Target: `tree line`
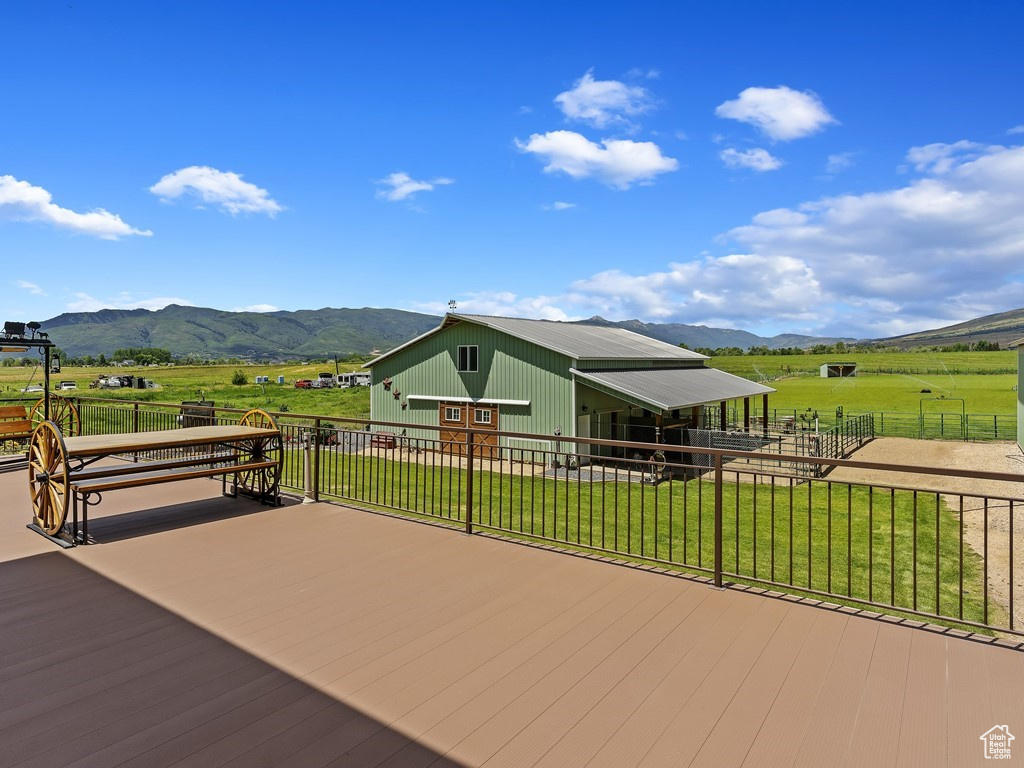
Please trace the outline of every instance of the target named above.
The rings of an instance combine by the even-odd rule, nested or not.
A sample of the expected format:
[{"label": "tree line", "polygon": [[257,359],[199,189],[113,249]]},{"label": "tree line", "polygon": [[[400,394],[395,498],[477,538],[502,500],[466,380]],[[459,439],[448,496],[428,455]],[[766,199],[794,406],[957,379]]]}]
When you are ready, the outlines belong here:
[{"label": "tree line", "polygon": [[[862,345],[839,342],[832,344],[818,344],[808,347],[792,347],[770,348],[766,346],[754,346],[745,350],[736,346],[714,348],[698,347],[691,350],[709,357],[724,356],[789,356],[813,354],[818,355],[829,355],[868,354],[892,352],[930,353],[975,352],[1001,351],[1000,343],[982,340],[976,342],[916,347],[906,349],[893,345]],[[680,348],[689,349],[686,344],[679,344]]]}]

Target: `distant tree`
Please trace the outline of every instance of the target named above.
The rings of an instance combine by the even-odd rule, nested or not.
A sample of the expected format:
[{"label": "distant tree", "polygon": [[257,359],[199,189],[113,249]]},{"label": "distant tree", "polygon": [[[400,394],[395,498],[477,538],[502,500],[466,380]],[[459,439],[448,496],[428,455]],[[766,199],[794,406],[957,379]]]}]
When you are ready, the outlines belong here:
[{"label": "distant tree", "polygon": [[103,366],[109,365],[107,359],[104,353],[100,353],[98,360],[98,365]]},{"label": "distant tree", "polygon": [[240,370],[235,370],[232,376],[231,383],[234,385],[244,385],[248,383],[248,379],[244,372]]}]

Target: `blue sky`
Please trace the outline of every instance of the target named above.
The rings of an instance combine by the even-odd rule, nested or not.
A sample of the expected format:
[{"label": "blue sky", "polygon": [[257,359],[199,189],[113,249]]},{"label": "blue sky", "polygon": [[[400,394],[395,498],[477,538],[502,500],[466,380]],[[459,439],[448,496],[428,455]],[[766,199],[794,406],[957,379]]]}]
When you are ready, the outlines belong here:
[{"label": "blue sky", "polygon": [[0,250],[5,319],[43,320],[64,312],[179,304],[260,311],[373,306],[441,313],[454,298],[460,311],[553,319],[610,318],[737,327],[764,334],[791,332],[878,338],[1024,306],[1024,47],[1021,3],[555,3],[111,2],[35,0],[0,4],[5,76],[0,81]]}]

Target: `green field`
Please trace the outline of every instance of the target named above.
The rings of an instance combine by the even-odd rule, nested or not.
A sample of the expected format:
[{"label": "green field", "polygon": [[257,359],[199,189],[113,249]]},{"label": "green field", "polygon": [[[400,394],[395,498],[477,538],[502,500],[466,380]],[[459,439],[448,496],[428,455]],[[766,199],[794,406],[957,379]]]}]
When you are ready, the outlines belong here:
[{"label": "green field", "polygon": [[862,373],[906,374],[925,377],[942,375],[1015,373],[1017,368],[1016,354],[1012,349],[994,352],[961,352],[949,353],[927,352],[883,352],[865,353],[781,355],[769,356],[717,356],[710,358],[710,366],[755,380],[792,375],[808,374],[818,376],[820,365],[832,362],[855,362]]},{"label": "green field", "polygon": [[848,356],[843,359],[858,364],[858,376],[840,379],[820,378],[819,367],[826,362],[837,362],[836,356],[810,355],[768,357],[713,357],[710,362],[713,367],[765,383],[778,391],[769,397],[769,408],[802,411],[813,409],[830,419],[840,405],[848,413],[877,411],[907,413],[958,413],[1011,415],[1016,413],[1016,353],[1008,351],[961,353],[880,353]]},{"label": "green field", "polygon": [[[823,379],[817,374],[821,363],[838,361],[835,355],[756,356],[715,357],[709,362],[713,367],[768,384],[778,391],[769,398],[769,408],[787,411],[817,410],[823,419],[832,419],[838,406],[848,414],[861,412],[932,413],[959,413],[1013,415],[1016,411],[1016,352],[931,353],[891,352],[843,356],[858,364],[860,376],[842,379]],[[199,399],[213,400],[218,407],[255,408],[339,417],[369,418],[369,389],[299,390],[292,385],[297,378],[315,378],[319,371],[333,372],[334,364],[324,365],[181,366],[154,368],[66,368],[52,379],[77,381],[76,395],[173,403]],[[100,372],[142,375],[159,383],[159,389],[123,391],[89,390],[88,385]],[[0,369],[0,397],[17,397],[28,382],[41,383],[41,371],[21,367]],[[257,375],[268,375],[273,383],[232,385],[231,378],[239,370],[252,383]],[[356,364],[342,364],[341,371],[359,370]],[[277,375],[285,375],[286,385],[276,385]]]},{"label": "green field", "polygon": [[[334,363],[319,367],[312,365],[181,366],[150,368],[81,368],[65,367],[62,372],[51,377],[52,386],[63,379],[75,381],[79,389],[66,393],[79,397],[100,397],[119,400],[134,400],[175,404],[191,400],[212,400],[217,407],[245,409],[258,407],[266,410],[340,417],[369,418],[369,392],[367,387],[316,390],[296,389],[293,383],[298,379],[315,379],[319,372],[334,372]],[[89,385],[100,373],[141,376],[154,381],[159,385],[156,389],[109,390],[89,389]],[[19,390],[29,383],[31,368],[0,368],[0,398],[39,397],[21,394]],[[249,383],[237,385],[231,383],[235,371],[241,371]],[[268,375],[273,383],[253,384],[257,375]],[[358,365],[342,364],[339,372],[359,370]],[[36,370],[32,382],[40,385],[42,374]],[[276,383],[278,375],[284,375],[286,382],[283,386]]]}]

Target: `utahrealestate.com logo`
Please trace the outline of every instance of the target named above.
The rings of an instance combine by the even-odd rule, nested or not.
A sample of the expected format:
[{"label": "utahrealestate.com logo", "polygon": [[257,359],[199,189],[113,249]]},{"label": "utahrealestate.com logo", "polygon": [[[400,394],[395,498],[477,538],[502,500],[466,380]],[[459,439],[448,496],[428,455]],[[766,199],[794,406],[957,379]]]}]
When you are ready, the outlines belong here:
[{"label": "utahrealestate.com logo", "polygon": [[1007,725],[997,725],[990,729],[979,737],[984,742],[984,755],[985,759],[1009,759],[1011,756],[1011,743],[1015,738],[1009,731]]}]

